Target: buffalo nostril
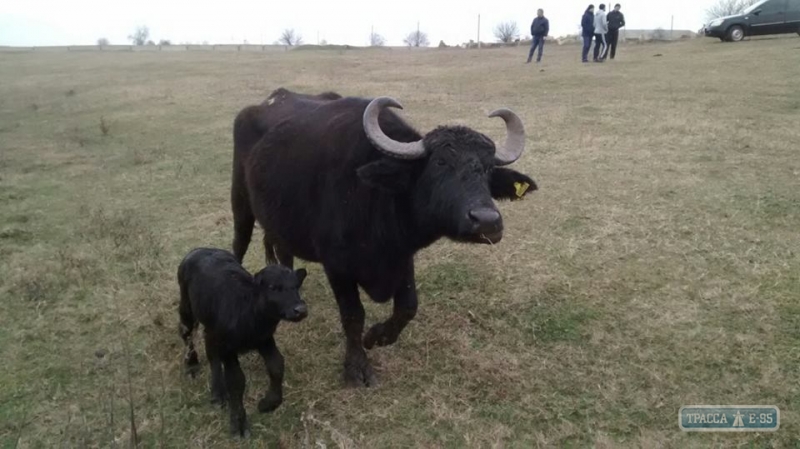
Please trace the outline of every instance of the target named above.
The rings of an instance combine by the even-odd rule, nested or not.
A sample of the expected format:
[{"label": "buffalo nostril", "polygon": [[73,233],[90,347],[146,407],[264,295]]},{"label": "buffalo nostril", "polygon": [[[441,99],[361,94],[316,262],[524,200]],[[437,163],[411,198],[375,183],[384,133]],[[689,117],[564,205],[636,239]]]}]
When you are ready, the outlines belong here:
[{"label": "buffalo nostril", "polygon": [[471,220],[477,223],[482,224],[488,224],[495,223],[500,220],[501,217],[499,212],[497,210],[490,208],[481,208],[477,209],[474,209],[469,212],[469,216]]},{"label": "buffalo nostril", "polygon": [[298,316],[306,316],[307,314],[307,307],[305,304],[301,304],[294,307],[294,313]]}]

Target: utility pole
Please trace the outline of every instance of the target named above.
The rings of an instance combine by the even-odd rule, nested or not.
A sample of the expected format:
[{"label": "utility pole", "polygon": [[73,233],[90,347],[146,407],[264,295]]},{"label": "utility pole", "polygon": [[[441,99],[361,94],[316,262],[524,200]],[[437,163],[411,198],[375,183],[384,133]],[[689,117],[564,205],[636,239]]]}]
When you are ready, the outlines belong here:
[{"label": "utility pole", "polygon": [[477,39],[477,44],[479,50],[481,48],[480,37],[480,27],[481,17],[479,13],[478,16],[478,20]]},{"label": "utility pole", "polygon": [[670,36],[670,40],[673,40],[674,36],[673,37],[674,27],[674,15],[672,15],[671,18],[671,25]]}]

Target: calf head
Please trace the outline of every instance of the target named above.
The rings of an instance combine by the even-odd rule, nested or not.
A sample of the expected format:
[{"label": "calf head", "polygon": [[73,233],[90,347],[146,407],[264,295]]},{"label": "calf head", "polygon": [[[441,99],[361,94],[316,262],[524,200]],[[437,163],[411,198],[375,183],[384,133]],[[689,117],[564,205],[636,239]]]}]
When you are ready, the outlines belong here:
[{"label": "calf head", "polygon": [[254,276],[258,291],[259,309],[271,315],[287,321],[298,322],[304,319],[308,313],[306,304],[300,296],[299,291],[307,274],[305,268],[295,271],[280,265],[269,265]]},{"label": "calf head", "polygon": [[464,126],[445,126],[434,129],[417,142],[399,142],[388,137],[381,129],[378,119],[384,107],[402,108],[395,100],[385,97],[374,99],[365,110],[363,121],[366,134],[371,143],[388,157],[363,166],[358,171],[360,178],[369,184],[391,191],[409,193],[413,205],[415,221],[419,228],[432,235],[442,235],[460,241],[492,244],[500,241],[503,234],[503,221],[493,199],[518,199],[537,189],[535,182],[526,175],[501,167],[515,162],[524,151],[525,139],[524,127],[518,116],[508,109],[498,109],[488,116],[501,118],[506,122],[507,134],[505,144],[499,147],[485,135]]}]

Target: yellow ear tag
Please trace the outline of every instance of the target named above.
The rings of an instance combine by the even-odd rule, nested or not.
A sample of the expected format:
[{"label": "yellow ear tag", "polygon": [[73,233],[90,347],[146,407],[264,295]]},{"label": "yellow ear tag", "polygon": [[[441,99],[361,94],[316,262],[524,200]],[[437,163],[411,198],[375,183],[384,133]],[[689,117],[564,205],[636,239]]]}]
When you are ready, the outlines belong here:
[{"label": "yellow ear tag", "polygon": [[516,191],[516,195],[518,198],[522,198],[530,186],[531,185],[526,182],[521,183],[519,182],[515,182],[514,185]]}]

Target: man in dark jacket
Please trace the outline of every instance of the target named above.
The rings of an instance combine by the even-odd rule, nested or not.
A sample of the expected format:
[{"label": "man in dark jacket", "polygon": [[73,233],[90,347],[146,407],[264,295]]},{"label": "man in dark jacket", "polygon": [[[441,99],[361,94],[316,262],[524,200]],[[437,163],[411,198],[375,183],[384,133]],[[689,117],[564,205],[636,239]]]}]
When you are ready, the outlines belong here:
[{"label": "man in dark jacket", "polygon": [[610,59],[614,60],[617,47],[620,27],[621,28],[625,26],[625,20],[624,15],[620,12],[621,6],[620,4],[616,4],[613,11],[607,15],[608,27],[609,31],[607,37],[608,44],[610,48]]},{"label": "man in dark jacket", "polygon": [[538,47],[537,63],[541,61],[545,39],[549,32],[549,23],[548,19],[544,17],[543,9],[538,9],[537,16],[532,23],[531,28],[531,33],[533,40],[531,48],[528,56],[527,63],[531,62],[534,53]]},{"label": "man in dark jacket", "polygon": [[594,34],[594,5],[590,4],[583,15],[581,23],[583,43],[582,56],[582,63],[588,63],[588,55],[591,48],[591,45]]}]

